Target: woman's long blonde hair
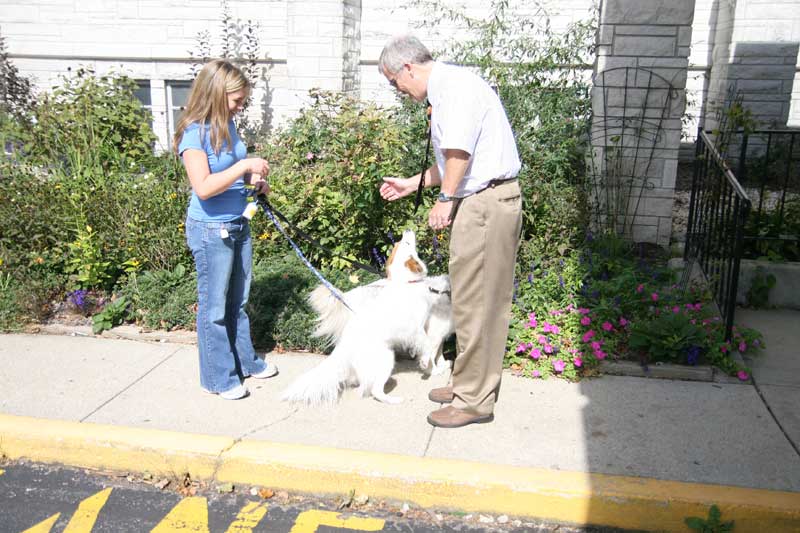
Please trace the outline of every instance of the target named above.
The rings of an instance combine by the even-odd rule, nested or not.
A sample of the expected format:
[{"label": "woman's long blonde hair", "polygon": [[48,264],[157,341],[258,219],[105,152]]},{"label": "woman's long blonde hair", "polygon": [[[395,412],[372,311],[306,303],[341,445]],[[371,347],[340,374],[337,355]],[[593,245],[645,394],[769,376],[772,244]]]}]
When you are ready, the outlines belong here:
[{"label": "woman's long blonde hair", "polygon": [[250,85],[246,77],[240,69],[226,60],[216,59],[205,64],[193,82],[186,107],[180,117],[176,126],[173,141],[173,148],[176,153],[186,128],[191,124],[196,122],[200,124],[201,130],[201,136],[210,135],[210,141],[215,153],[219,154],[225,142],[231,150],[231,140],[228,127],[230,116],[227,99],[227,94],[244,88],[249,91]]}]

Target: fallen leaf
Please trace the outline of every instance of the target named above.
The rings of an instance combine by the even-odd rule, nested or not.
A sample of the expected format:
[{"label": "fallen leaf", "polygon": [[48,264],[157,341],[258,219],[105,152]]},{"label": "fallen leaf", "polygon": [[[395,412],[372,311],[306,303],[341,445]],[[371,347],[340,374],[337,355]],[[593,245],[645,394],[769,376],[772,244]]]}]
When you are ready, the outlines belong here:
[{"label": "fallen leaf", "polygon": [[275,494],[275,492],[270,489],[266,488],[263,488],[258,491],[258,495],[262,498],[264,499],[268,499],[272,498]]}]

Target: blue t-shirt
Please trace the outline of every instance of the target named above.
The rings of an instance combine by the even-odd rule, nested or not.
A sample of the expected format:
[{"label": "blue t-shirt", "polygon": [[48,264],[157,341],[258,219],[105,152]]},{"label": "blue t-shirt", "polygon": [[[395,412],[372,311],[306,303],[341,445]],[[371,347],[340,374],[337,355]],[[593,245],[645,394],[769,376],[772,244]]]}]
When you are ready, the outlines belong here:
[{"label": "blue t-shirt", "polygon": [[[223,143],[219,155],[215,153],[210,141],[210,135],[207,127],[201,128],[200,124],[194,123],[187,127],[179,144],[178,152],[181,156],[186,149],[195,149],[202,150],[206,153],[211,173],[216,173],[227,169],[246,156],[246,147],[239,137],[232,119],[227,125],[233,146],[233,151],[228,147],[227,143]],[[247,194],[243,177],[239,177],[228,189],[217,195],[205,200],[200,199],[193,190],[188,209],[188,216],[198,221],[211,222],[220,222],[232,220],[242,215],[247,203]]]}]

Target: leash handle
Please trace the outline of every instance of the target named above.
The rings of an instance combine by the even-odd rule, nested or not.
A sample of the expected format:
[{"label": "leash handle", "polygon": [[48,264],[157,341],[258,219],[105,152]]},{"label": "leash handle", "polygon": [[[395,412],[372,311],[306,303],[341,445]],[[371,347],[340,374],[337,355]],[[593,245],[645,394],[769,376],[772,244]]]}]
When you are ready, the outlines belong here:
[{"label": "leash handle", "polygon": [[422,197],[422,192],[424,188],[425,180],[425,173],[428,167],[428,160],[432,134],[432,126],[431,122],[432,106],[428,103],[426,110],[427,126],[428,133],[426,146],[423,161],[423,166],[420,175],[420,179],[416,194],[414,208],[414,214],[416,214],[421,203]]}]

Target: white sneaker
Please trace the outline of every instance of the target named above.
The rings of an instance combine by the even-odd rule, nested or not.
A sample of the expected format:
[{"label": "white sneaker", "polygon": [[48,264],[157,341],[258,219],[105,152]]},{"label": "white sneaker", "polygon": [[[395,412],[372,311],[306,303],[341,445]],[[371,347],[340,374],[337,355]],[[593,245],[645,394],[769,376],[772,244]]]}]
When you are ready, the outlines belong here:
[{"label": "white sneaker", "polygon": [[241,384],[240,384],[235,387],[227,391],[221,392],[217,394],[222,398],[228,400],[237,400],[246,397],[249,393],[247,388]]},{"label": "white sneaker", "polygon": [[258,379],[264,379],[272,377],[278,374],[278,369],[276,365],[271,363],[267,363],[267,367],[263,371],[249,375],[252,377]]}]

